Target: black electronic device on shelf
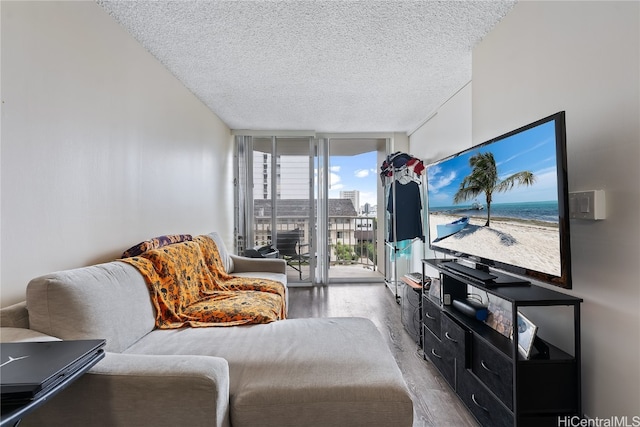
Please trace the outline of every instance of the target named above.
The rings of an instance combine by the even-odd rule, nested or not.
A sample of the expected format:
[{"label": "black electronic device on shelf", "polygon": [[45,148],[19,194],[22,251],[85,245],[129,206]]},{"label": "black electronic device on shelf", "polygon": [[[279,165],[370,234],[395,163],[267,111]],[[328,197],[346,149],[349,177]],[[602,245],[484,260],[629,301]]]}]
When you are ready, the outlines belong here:
[{"label": "black electronic device on shelf", "polygon": [[484,321],[487,319],[488,315],[487,305],[474,300],[469,298],[463,300],[461,299],[453,299],[453,307],[467,316],[475,319],[480,321]]},{"label": "black electronic device on shelf", "polygon": [[470,267],[460,263],[453,259],[439,260],[438,264],[440,268],[459,275],[490,288],[494,287],[511,286],[529,286],[530,282],[523,279],[496,271],[491,271],[485,266],[477,267]]},{"label": "black electronic device on shelf", "polygon": [[492,274],[487,271],[474,268],[461,264],[453,260],[449,261],[444,261],[439,265],[443,268],[463,275],[466,277],[485,283],[492,281],[498,277],[494,274]]}]

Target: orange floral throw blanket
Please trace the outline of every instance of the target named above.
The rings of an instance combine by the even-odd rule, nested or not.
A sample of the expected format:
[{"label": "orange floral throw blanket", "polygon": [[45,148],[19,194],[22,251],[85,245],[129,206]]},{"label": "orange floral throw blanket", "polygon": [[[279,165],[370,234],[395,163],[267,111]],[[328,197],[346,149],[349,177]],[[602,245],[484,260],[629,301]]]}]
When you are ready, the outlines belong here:
[{"label": "orange floral throw blanket", "polygon": [[285,318],[285,289],[283,284],[272,280],[253,278],[244,278],[230,275],[225,272],[215,242],[207,236],[196,236],[193,240],[170,245],[148,251],[134,257],[126,258],[120,260],[136,267],[144,277],[149,288],[152,300],[156,310],[156,327],[163,329],[173,329],[185,326],[199,327],[222,326],[232,326],[259,323],[267,323]]}]

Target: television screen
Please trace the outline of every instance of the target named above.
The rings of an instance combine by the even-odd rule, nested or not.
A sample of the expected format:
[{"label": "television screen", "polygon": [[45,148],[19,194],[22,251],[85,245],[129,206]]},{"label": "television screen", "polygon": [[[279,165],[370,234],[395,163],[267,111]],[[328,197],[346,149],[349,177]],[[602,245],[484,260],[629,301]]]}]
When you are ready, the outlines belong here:
[{"label": "television screen", "polygon": [[570,266],[568,199],[566,172],[565,112],[559,112],[428,166],[427,171],[429,238],[431,249],[458,257],[468,258],[482,265],[553,284],[566,288],[571,288]]}]

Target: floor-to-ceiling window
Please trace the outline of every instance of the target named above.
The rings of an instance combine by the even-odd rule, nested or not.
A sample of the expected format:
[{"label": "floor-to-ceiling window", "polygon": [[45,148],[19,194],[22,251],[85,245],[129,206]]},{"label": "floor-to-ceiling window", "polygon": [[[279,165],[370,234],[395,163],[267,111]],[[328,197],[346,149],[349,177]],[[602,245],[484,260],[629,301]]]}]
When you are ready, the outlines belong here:
[{"label": "floor-to-ceiling window", "polygon": [[247,249],[256,249],[266,256],[279,256],[287,261],[288,278],[291,283],[324,284],[334,282],[370,282],[384,280],[380,265],[383,261],[379,242],[381,219],[385,215],[377,207],[381,187],[378,172],[379,159],[384,157],[388,144],[387,138],[314,138],[310,136],[283,136],[244,135],[236,137],[237,166],[236,171],[236,251],[241,254]]}]

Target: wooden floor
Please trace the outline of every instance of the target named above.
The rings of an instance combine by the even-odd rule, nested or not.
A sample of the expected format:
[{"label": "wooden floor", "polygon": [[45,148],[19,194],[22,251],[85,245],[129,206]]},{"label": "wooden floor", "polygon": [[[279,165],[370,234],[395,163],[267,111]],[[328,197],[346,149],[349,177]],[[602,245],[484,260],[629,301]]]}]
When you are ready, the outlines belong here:
[{"label": "wooden floor", "polygon": [[414,427],[454,427],[477,426],[476,422],[458,398],[430,362],[425,360],[419,347],[404,329],[401,320],[401,306],[397,303],[392,291],[383,284],[366,284],[344,285],[340,284],[321,287],[297,287],[289,288],[289,318],[322,317],[365,317],[371,319],[381,332],[396,360],[412,395],[414,406]]}]

